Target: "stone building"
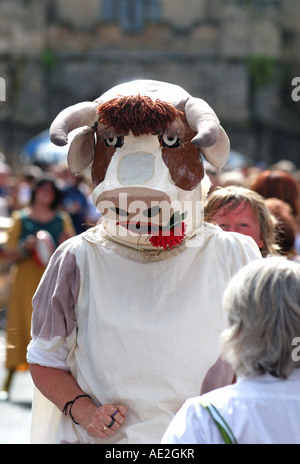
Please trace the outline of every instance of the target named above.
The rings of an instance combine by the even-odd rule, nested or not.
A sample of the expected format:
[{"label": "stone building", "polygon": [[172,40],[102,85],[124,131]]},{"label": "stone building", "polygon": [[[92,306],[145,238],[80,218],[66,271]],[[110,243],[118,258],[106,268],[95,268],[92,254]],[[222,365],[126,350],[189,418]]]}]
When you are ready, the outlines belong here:
[{"label": "stone building", "polygon": [[268,164],[282,158],[289,159],[300,166],[300,103],[292,99],[292,79],[300,74],[300,35],[298,23],[300,3],[293,0],[0,0],[0,76],[5,83],[5,101],[0,101],[0,150],[10,160],[15,161],[25,141],[48,126],[59,111],[69,105],[85,100],[92,100],[113,85],[129,79],[148,78],[168,81],[181,85],[192,94],[204,98],[215,109],[231,139],[232,148],[243,153],[256,162],[263,161]]}]

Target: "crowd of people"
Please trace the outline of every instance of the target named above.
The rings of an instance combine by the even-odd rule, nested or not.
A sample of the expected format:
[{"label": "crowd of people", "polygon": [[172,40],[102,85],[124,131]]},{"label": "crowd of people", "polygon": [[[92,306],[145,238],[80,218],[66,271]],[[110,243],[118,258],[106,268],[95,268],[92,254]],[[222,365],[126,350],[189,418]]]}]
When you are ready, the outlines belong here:
[{"label": "crowd of people", "polygon": [[212,182],[212,187],[205,208],[205,220],[217,224],[224,229],[249,235],[255,240],[261,250],[263,257],[275,254],[283,255],[290,259],[298,260],[300,251],[300,177],[299,172],[293,163],[283,160],[265,169],[261,169],[251,166],[246,166],[238,169],[225,171],[220,173],[213,169],[207,170]]},{"label": "crowd of people", "polygon": [[[298,169],[291,163],[284,161],[263,170],[252,166],[243,166],[237,169],[218,171],[207,165],[206,170],[212,185],[204,210],[205,221],[218,225],[224,230],[251,236],[257,244],[264,259],[257,263],[252,263],[236,277],[226,296],[229,321],[229,331],[225,338],[224,346],[236,373],[253,376],[264,373],[283,379],[289,377],[292,393],[299,379],[290,376],[295,364],[291,364],[288,373],[282,366],[282,354],[287,347],[278,347],[276,360],[272,359],[272,350],[264,355],[257,353],[257,358],[242,359],[243,355],[250,352],[257,340],[254,336],[255,328],[251,321],[250,309],[257,312],[257,320],[261,320],[261,335],[265,324],[269,324],[270,347],[275,340],[271,337],[280,330],[278,318],[274,317],[272,323],[267,311],[283,313],[283,302],[275,299],[272,307],[264,307],[265,314],[259,313],[261,302],[257,294],[250,303],[257,276],[262,276],[259,282],[262,299],[270,301],[280,276],[284,276],[286,287],[280,289],[286,297],[286,307],[299,308],[299,297],[287,289],[288,285],[295,287],[295,282],[299,277],[299,271],[296,265],[300,258],[300,178]],[[90,184],[89,176],[73,176],[66,165],[42,167],[32,166],[22,167],[20,175],[15,176],[10,166],[3,161],[0,165],[0,221],[11,220],[10,227],[0,225],[3,231],[0,256],[4,271],[10,273],[10,289],[6,312],[7,355],[6,359],[7,377],[1,389],[0,399],[7,399],[14,372],[26,365],[26,349],[30,339],[30,328],[32,307],[31,300],[45,269],[37,260],[34,253],[36,235],[39,230],[47,230],[54,240],[53,250],[70,237],[79,234],[98,222],[100,215],[92,203],[91,196],[93,188]],[[197,404],[188,402],[174,419],[164,438],[165,443],[219,442],[220,438],[216,434],[198,400]],[[233,397],[242,404],[245,390],[247,396],[251,392],[253,407],[257,406],[256,391],[261,388],[268,394],[268,379],[264,385],[253,382],[232,387],[217,395],[207,396],[209,400],[215,401],[226,416],[227,412],[226,400]],[[300,334],[300,314],[292,314],[292,310],[286,312],[284,326],[289,328],[291,319],[297,322],[292,331],[287,330],[283,335],[284,342]],[[238,291],[247,287],[249,294],[243,293],[243,298],[248,298],[243,311]],[[237,419],[232,421],[237,431],[244,430],[243,416]],[[286,386],[279,382],[274,395],[287,395]],[[258,406],[256,420],[261,421]],[[291,413],[296,411],[291,400]],[[267,259],[276,256],[279,262]],[[208,427],[197,427],[200,422]],[[246,439],[254,433],[251,429]],[[236,331],[243,325],[244,331]],[[278,405],[278,414],[283,413]],[[268,404],[268,411],[274,406]],[[271,286],[270,275],[274,281]]]},{"label": "crowd of people", "polygon": [[27,165],[20,168],[17,174],[14,173],[12,167],[6,162],[0,162],[0,217],[9,217],[13,211],[21,209],[27,206],[31,199],[31,194],[36,182],[40,180],[43,176],[47,175],[55,180],[55,184],[60,193],[60,202],[59,207],[67,212],[71,217],[76,233],[80,233],[86,230],[88,224],[93,224],[97,222],[99,215],[92,202],[91,195],[93,188],[90,184],[90,180],[88,176],[74,176],[68,168],[67,163],[61,163],[57,165],[51,165],[40,167],[33,165]]},{"label": "crowd of people", "polygon": [[97,222],[99,216],[92,207],[90,196],[89,185],[82,176],[76,177],[71,174],[67,166],[60,166],[55,168],[42,169],[36,166],[25,167],[19,177],[12,176],[12,170],[8,164],[4,163],[0,166],[0,189],[2,228],[1,260],[2,272],[7,274],[2,284],[10,288],[2,289],[7,298],[7,310],[5,317],[6,341],[7,346],[6,355],[6,362],[7,376],[2,387],[0,396],[2,400],[8,398],[13,375],[17,369],[27,368],[26,353],[30,338],[32,306],[32,298],[45,269],[45,264],[41,262],[36,251],[36,234],[40,231],[47,231],[54,244],[48,243],[49,248],[49,256],[62,242],[71,237],[82,232]]}]

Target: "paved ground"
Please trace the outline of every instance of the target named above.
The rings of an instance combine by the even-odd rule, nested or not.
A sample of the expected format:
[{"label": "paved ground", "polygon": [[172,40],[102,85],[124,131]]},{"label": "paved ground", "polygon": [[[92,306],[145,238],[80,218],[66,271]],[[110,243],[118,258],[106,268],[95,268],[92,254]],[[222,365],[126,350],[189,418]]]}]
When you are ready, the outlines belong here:
[{"label": "paved ground", "polygon": [[[12,382],[10,399],[5,402],[0,402],[0,444],[30,444],[31,404],[33,389],[33,384],[29,372],[25,371],[26,372],[17,372],[14,377]],[[6,373],[4,364],[5,360],[5,332],[0,329],[0,386],[2,386]]]}]

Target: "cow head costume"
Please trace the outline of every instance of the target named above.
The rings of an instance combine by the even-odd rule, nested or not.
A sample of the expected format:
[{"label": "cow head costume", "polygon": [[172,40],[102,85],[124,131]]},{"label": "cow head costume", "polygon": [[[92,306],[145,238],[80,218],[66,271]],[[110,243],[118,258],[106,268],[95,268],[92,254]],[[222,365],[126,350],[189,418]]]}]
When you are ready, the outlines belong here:
[{"label": "cow head costume", "polygon": [[50,129],[50,138],[55,145],[65,145],[68,141],[68,133],[75,129],[82,128],[75,136],[70,145],[68,156],[69,169],[76,175],[91,165],[91,173],[94,184],[93,201],[102,214],[102,224],[107,233],[128,245],[148,250],[154,247],[170,249],[194,234],[202,221],[202,201],[206,196],[210,184],[204,170],[201,155],[210,163],[216,167],[222,167],[228,158],[229,148],[229,140],[216,115],[207,103],[201,99],[193,97],[179,86],[163,82],[148,80],[138,80],[115,86],[93,102],[83,102],[67,108],[60,113],[53,122]]}]

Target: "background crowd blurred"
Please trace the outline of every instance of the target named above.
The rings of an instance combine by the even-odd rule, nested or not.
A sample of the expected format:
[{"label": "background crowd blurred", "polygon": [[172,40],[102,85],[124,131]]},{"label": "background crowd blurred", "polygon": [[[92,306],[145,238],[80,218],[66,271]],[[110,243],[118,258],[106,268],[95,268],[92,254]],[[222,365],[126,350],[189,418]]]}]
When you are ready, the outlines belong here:
[{"label": "background crowd blurred", "polygon": [[[212,184],[209,195],[217,189],[236,186],[252,190],[260,194],[271,213],[277,219],[276,234],[276,239],[280,246],[281,254],[300,253],[300,171],[291,161],[283,160],[275,164],[267,167],[255,166],[246,162],[239,167],[225,168],[218,170],[206,163],[205,168]],[[91,182],[89,173],[77,176],[73,175],[69,170],[66,162],[54,165],[45,165],[41,167],[34,165],[22,165],[17,175],[3,157],[0,161],[0,246],[5,243],[9,229],[12,224],[12,212],[25,208],[30,204],[32,192],[35,184],[43,175],[48,174],[52,176],[60,193],[60,199],[59,208],[65,211],[70,215],[76,234],[81,233],[92,225],[96,224],[100,216],[92,201],[92,192],[94,187]],[[289,245],[283,242],[288,239]]]},{"label": "background crowd blurred", "polygon": [[16,370],[27,369],[26,356],[27,346],[30,340],[32,306],[31,301],[50,257],[56,248],[64,241],[71,237],[84,231],[96,223],[99,217],[91,201],[91,188],[88,180],[81,176],[76,177],[72,175],[66,165],[52,166],[41,168],[37,166],[24,166],[20,174],[16,176],[8,163],[2,162],[0,166],[0,319],[0,328],[5,329],[6,347],[6,356],[5,363],[7,374],[3,384],[0,388],[0,400],[8,400],[12,381]]},{"label": "background crowd blurred", "polygon": [[[285,256],[290,259],[299,259],[300,247],[300,170],[291,162],[284,159],[277,163],[263,168],[258,166],[247,164],[234,169],[219,171],[209,166],[205,167],[211,180],[212,184],[208,199],[208,204],[210,200],[210,196],[221,188],[225,189],[235,187],[239,187],[239,194],[241,194],[241,189],[245,189],[243,195],[247,195],[246,189],[258,194],[260,199],[263,200],[272,218],[274,226],[274,241],[277,249],[276,253]],[[258,217],[259,221],[263,218]],[[238,192],[235,193],[237,198]]]},{"label": "background crowd blurred", "polygon": [[[89,176],[74,176],[69,170],[66,163],[62,163],[57,165],[45,165],[41,167],[36,165],[22,165],[16,174],[3,155],[0,158],[0,249],[4,248],[7,241],[14,222],[14,212],[25,210],[30,206],[35,187],[41,179],[47,176],[54,182],[58,194],[57,203],[57,209],[65,212],[70,216],[76,234],[81,233],[92,225],[96,224],[101,214],[96,209],[92,202],[91,196],[93,188]],[[8,292],[7,287],[7,268],[9,264],[3,255],[0,255],[0,308],[5,306]],[[3,319],[3,312],[0,311],[0,320]]]},{"label": "background crowd blurred", "polygon": [[39,167],[34,165],[27,165],[21,168],[19,173],[16,176],[9,164],[5,162],[0,162],[0,218],[10,217],[12,212],[27,206],[30,202],[32,189],[36,181],[40,179],[45,173],[52,175],[61,194],[61,208],[68,212],[72,218],[73,223],[77,233],[83,232],[86,228],[86,223],[95,224],[99,215],[94,207],[91,199],[92,187],[88,176],[74,176],[69,170],[66,163],[55,165]]},{"label": "background crowd blurred", "polygon": [[[92,187],[89,172],[83,175],[75,176],[70,172],[66,163],[44,166],[24,165],[17,176],[4,158],[0,163],[0,329],[6,329],[7,347],[6,365],[8,373],[5,383],[0,389],[0,399],[7,399],[13,373],[24,366],[26,347],[30,337],[31,300],[44,269],[32,259],[33,245],[26,235],[32,236],[39,229],[51,230],[58,237],[54,249],[64,240],[73,235],[79,234],[97,223],[101,218],[92,201]],[[237,232],[251,236],[259,246],[262,256],[280,255],[292,260],[300,260],[300,172],[294,164],[284,159],[278,163],[264,168],[247,163],[234,167],[217,170],[208,164],[204,164],[206,171],[211,180],[211,187],[205,207],[205,220],[220,226],[223,230]],[[27,220],[27,233],[20,224],[20,218]],[[46,187],[45,182],[55,193],[55,203]],[[55,219],[58,229],[53,229]],[[17,339],[15,331],[20,335]]]}]

